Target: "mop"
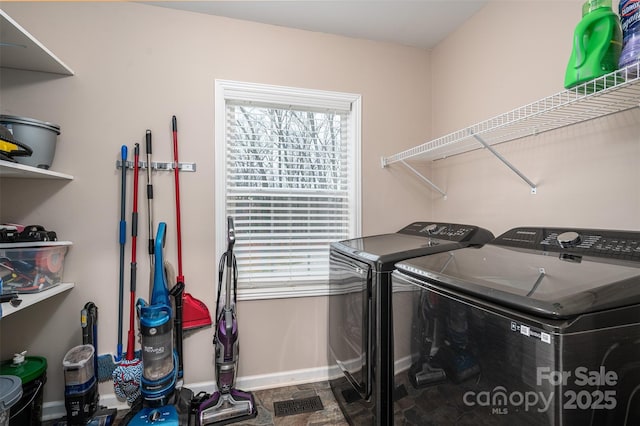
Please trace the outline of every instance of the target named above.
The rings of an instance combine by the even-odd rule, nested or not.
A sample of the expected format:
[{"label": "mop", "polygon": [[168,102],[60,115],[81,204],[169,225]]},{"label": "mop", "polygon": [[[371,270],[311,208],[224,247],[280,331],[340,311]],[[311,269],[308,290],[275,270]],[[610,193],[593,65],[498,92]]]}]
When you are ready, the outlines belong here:
[{"label": "mop", "polygon": [[[239,390],[234,387],[239,356],[239,347],[238,328],[236,316],[237,286],[237,265],[233,250],[235,242],[235,231],[232,217],[228,217],[228,231],[227,236],[228,248],[221,258],[219,265],[219,280],[216,313],[217,324],[214,339],[216,358],[216,376],[217,390],[198,407],[198,420],[200,425],[219,424],[226,424],[257,417],[257,410],[253,395],[249,392]],[[220,307],[223,272],[226,263],[225,303],[221,311]],[[231,295],[233,281],[233,303]]]},{"label": "mop", "polygon": [[126,144],[121,146],[121,176],[120,207],[119,236],[120,251],[119,264],[119,295],[117,339],[117,349],[114,362],[114,356],[110,354],[98,355],[98,381],[102,382],[111,379],[113,372],[117,365],[116,362],[121,361],[123,356],[122,347],[122,336],[123,326],[122,322],[123,312],[124,284],[124,265],[126,234],[125,207],[126,199],[126,182],[127,158],[128,152]]},{"label": "mop", "polygon": [[138,186],[139,164],[139,144],[136,143],[134,149],[133,203],[132,220],[132,243],[131,262],[129,327],[126,357],[122,359],[114,370],[112,376],[114,384],[114,390],[117,396],[126,400],[132,406],[140,396],[140,382],[142,374],[142,363],[140,359],[136,358],[134,353],[135,341],[135,303],[137,263],[136,259],[137,243],[138,205]]},{"label": "mop", "polygon": [[127,146],[122,144],[121,151],[122,164],[121,181],[121,211],[119,233],[120,252],[119,277],[119,301],[118,324],[117,351],[116,361],[120,361],[123,355],[122,344],[123,320],[122,322],[123,314],[124,284],[124,260],[125,254],[126,232],[125,207],[126,193],[126,172],[127,168],[126,164],[127,156]]}]

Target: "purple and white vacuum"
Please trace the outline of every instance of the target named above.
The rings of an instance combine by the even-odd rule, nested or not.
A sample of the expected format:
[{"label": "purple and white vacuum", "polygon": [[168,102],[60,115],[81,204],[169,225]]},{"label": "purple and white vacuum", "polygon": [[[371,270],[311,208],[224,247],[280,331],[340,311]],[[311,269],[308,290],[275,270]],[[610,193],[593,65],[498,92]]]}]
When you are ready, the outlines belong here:
[{"label": "purple and white vacuum", "polygon": [[[198,413],[198,421],[200,425],[220,425],[233,423],[255,417],[258,413],[252,393],[239,390],[234,387],[239,356],[239,348],[238,327],[236,315],[237,287],[237,265],[233,249],[235,242],[235,230],[232,216],[227,218],[227,250],[220,259],[218,277],[218,289],[216,313],[216,327],[213,342],[215,349],[216,375],[217,388],[210,397],[199,406]],[[220,306],[223,276],[226,268],[226,278],[224,306]],[[233,299],[231,294],[233,290]]]}]

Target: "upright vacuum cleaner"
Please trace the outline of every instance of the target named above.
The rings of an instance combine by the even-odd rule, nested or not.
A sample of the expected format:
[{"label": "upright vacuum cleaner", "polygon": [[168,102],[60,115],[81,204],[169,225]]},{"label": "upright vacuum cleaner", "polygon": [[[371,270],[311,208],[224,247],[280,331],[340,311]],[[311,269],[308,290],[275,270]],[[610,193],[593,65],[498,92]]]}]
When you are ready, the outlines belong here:
[{"label": "upright vacuum cleaner", "polygon": [[[239,355],[239,348],[238,327],[236,315],[237,289],[237,265],[233,250],[235,242],[235,232],[233,218],[228,217],[227,224],[227,250],[222,256],[219,263],[217,304],[216,309],[216,328],[214,339],[217,388],[210,397],[199,406],[198,413],[198,421],[200,425],[219,425],[233,423],[255,417],[258,413],[252,393],[234,389]],[[226,279],[224,305],[220,310],[223,276],[226,264]],[[233,299],[231,294],[232,290],[233,283]]]},{"label": "upright vacuum cleaner", "polygon": [[132,426],[146,425],[158,423],[164,426],[179,426],[179,417],[178,412],[174,404],[175,400],[178,365],[177,355],[174,351],[174,330],[173,311],[171,305],[164,267],[163,250],[166,237],[166,223],[160,222],[156,236],[154,251],[155,260],[154,265],[154,279],[150,304],[146,304],[142,299],[138,299],[137,306],[140,322],[140,328],[142,348],[143,372],[141,380],[141,394],[143,401],[143,408],[137,412],[128,424]]}]

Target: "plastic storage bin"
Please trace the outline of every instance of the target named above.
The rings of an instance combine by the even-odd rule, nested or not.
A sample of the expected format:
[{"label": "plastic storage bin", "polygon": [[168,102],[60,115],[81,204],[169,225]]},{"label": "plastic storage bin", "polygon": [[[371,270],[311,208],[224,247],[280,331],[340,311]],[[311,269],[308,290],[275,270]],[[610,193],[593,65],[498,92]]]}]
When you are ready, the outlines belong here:
[{"label": "plastic storage bin", "polygon": [[3,294],[14,293],[35,293],[45,290],[62,282],[65,257],[71,242],[61,241],[49,242],[7,243],[0,245],[0,276],[3,282],[2,290]]}]

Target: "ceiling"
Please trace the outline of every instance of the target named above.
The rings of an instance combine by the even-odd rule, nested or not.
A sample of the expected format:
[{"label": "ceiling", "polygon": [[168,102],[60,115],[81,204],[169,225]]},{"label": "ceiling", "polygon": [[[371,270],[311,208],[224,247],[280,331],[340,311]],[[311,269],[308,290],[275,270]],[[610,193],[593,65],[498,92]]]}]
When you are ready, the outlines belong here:
[{"label": "ceiling", "polygon": [[271,1],[267,0],[255,1],[237,0],[233,1],[157,1],[143,2],[150,5],[221,16],[281,26],[371,40],[395,43],[429,50],[454,31],[489,1],[487,0],[392,0],[380,1],[358,0],[323,0]]}]

